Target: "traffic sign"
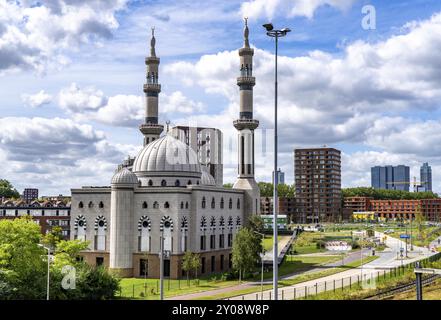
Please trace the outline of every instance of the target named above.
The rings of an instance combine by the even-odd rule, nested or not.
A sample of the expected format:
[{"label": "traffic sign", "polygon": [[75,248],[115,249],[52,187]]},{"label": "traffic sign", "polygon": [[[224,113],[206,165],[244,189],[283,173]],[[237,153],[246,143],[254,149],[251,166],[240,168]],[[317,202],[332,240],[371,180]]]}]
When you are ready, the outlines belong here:
[{"label": "traffic sign", "polygon": [[402,239],[409,239],[410,237],[410,235],[406,234],[401,234],[400,237]]}]

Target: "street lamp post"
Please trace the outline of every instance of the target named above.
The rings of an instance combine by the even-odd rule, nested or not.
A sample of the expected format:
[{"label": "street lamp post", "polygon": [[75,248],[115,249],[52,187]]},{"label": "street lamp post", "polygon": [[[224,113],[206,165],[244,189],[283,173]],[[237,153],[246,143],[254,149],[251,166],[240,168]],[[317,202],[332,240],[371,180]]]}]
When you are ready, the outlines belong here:
[{"label": "street lamp post", "polygon": [[278,178],[277,172],[278,168],[277,159],[278,146],[277,115],[278,93],[278,38],[281,37],[286,36],[287,33],[291,31],[288,27],[280,30],[275,30],[271,22],[262,26],[267,30],[267,35],[275,39],[275,96],[274,119],[274,159],[273,204],[273,282],[274,300],[278,300],[278,241],[277,243],[278,235],[277,210],[278,210],[278,198],[277,194]]},{"label": "street lamp post", "polygon": [[163,300],[163,290],[164,268],[164,239],[163,234],[162,232],[160,239],[160,251],[159,255],[160,261],[160,300]]},{"label": "street lamp post", "polygon": [[47,289],[46,300],[50,300],[50,248],[44,246],[44,245],[41,244],[37,245],[47,250],[48,251],[47,262]]},{"label": "street lamp post", "polygon": [[264,250],[261,254],[260,252],[261,262],[261,300],[263,300],[263,285],[264,275],[263,277],[264,273],[264,255],[265,257]]}]

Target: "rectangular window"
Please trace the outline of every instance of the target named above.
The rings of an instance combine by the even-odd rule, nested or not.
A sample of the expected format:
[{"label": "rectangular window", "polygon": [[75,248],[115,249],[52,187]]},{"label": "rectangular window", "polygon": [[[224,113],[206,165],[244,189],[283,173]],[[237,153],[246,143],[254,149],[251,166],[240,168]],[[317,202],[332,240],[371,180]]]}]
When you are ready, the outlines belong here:
[{"label": "rectangular window", "polygon": [[104,262],[104,258],[102,257],[96,257],[96,266],[102,266]]},{"label": "rectangular window", "polygon": [[224,269],[224,255],[221,255],[220,258],[220,270],[223,271]]},{"label": "rectangular window", "polygon": [[233,241],[233,235],[234,234],[230,233],[228,235],[228,247],[232,247]]},{"label": "rectangular window", "polygon": [[204,235],[203,234],[200,238],[200,250],[206,250],[206,236]]},{"label": "rectangular window", "polygon": [[201,260],[201,273],[204,274],[205,272],[205,264],[206,260],[205,257],[202,257]]},{"label": "rectangular window", "polygon": [[211,235],[210,238],[210,249],[215,249],[215,235]]},{"label": "rectangular window", "polygon": [[140,274],[138,275],[143,276],[148,276],[148,260],[146,259],[140,259],[140,264],[139,266]]},{"label": "rectangular window", "polygon": [[219,248],[224,248],[224,234],[220,234],[219,237]]},{"label": "rectangular window", "polygon": [[215,256],[211,256],[211,272],[215,272]]},{"label": "rectangular window", "polygon": [[229,254],[229,259],[228,264],[230,270],[232,267],[232,254]]}]

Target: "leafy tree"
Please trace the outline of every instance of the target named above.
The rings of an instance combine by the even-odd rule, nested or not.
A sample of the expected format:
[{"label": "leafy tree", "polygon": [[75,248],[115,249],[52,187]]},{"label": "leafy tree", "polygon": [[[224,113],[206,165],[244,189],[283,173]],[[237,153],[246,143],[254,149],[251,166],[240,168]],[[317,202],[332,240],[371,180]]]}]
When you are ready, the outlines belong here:
[{"label": "leafy tree", "polygon": [[19,198],[20,196],[19,192],[15,189],[9,181],[4,179],[0,179],[0,197],[11,198]]},{"label": "leafy tree", "polygon": [[227,183],[223,185],[223,187],[228,189],[232,189],[233,185],[232,183]]},{"label": "leafy tree", "polygon": [[438,194],[431,192],[409,192],[400,190],[396,190],[376,189],[369,187],[358,187],[354,188],[348,188],[342,189],[342,198],[360,196],[365,197],[371,197],[376,200],[408,200],[431,199],[438,198]]},{"label": "leafy tree", "polygon": [[[279,197],[288,198],[293,198],[295,195],[295,187],[294,185],[282,184],[278,184],[278,189],[277,187],[278,195]],[[262,197],[273,197],[273,190],[274,186],[273,183],[261,182],[258,183],[258,184],[260,191]]]},{"label": "leafy tree", "polygon": [[[30,216],[12,220],[0,220],[0,299],[46,299],[47,267],[47,251],[39,245],[42,239],[39,226],[35,224]],[[119,280],[102,268],[93,268],[76,259],[80,251],[87,247],[87,243],[79,240],[69,241],[59,240],[56,244],[54,259],[50,267],[50,299],[106,299],[114,297],[119,285]],[[61,287],[63,276],[62,267],[68,264],[76,268],[76,290],[66,290]]]},{"label": "leafy tree", "polygon": [[62,228],[59,226],[54,226],[51,231],[44,236],[42,240],[42,243],[48,246],[53,249],[56,248],[58,242],[60,242],[63,238],[62,232]]},{"label": "leafy tree", "polygon": [[261,216],[257,215],[251,215],[248,221],[249,221],[249,228],[253,231],[261,233],[263,233],[264,226],[264,222]]},{"label": "leafy tree", "polygon": [[77,266],[82,265],[82,262],[78,259],[81,251],[86,250],[89,244],[89,241],[84,241],[76,239],[77,240],[68,240],[70,241],[63,240],[59,241],[56,245],[55,253],[54,258],[54,265],[60,269],[64,266],[67,265]]},{"label": "leafy tree", "polygon": [[245,227],[238,231],[234,240],[232,250],[232,259],[233,269],[239,272],[239,281],[241,281],[243,273],[252,272],[258,262],[259,262],[260,258],[259,254],[262,252],[262,248],[261,237],[250,229]]},{"label": "leafy tree", "polygon": [[182,269],[186,272],[187,280],[188,284],[189,282],[189,275],[190,271],[195,270],[196,268],[196,273],[199,266],[199,265],[196,266],[196,258],[199,263],[199,261],[198,257],[194,257],[198,254],[195,254],[189,251],[186,251],[183,257],[182,265]]}]

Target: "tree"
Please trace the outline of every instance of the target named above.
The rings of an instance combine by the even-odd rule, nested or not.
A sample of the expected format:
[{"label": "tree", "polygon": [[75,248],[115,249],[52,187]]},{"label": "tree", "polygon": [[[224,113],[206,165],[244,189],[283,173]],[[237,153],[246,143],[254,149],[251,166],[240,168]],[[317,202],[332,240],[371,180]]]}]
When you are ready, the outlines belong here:
[{"label": "tree", "polygon": [[371,197],[376,200],[407,200],[430,199],[439,198],[437,194],[432,192],[411,192],[399,190],[376,189],[369,187],[358,187],[354,188],[348,188],[342,189],[342,197],[353,197],[357,196],[364,197]]},{"label": "tree", "polygon": [[223,187],[228,189],[232,189],[233,185],[232,183],[227,183],[223,185]]},{"label": "tree", "polygon": [[52,249],[55,249],[57,245],[63,238],[62,232],[62,228],[59,226],[54,226],[51,231],[44,236],[42,240],[42,243],[48,246]]},{"label": "tree", "polygon": [[234,240],[232,250],[232,259],[233,269],[239,272],[239,281],[241,281],[243,273],[252,272],[258,262],[259,262],[260,258],[259,254],[262,252],[262,248],[261,237],[250,229],[245,227],[238,231]]},{"label": "tree", "polygon": [[196,268],[195,269],[196,264],[195,260],[197,259],[199,261],[198,257],[195,257],[196,254],[191,253],[193,252],[187,251],[186,251],[183,257],[182,265],[182,269],[186,272],[187,280],[188,284],[189,282],[189,275],[190,271],[196,269],[196,273],[199,266],[198,264]]},{"label": "tree", "polygon": [[[282,184],[278,184],[278,189],[277,187],[278,195],[279,197],[284,198],[291,198],[295,197],[295,187],[294,185]],[[274,187],[273,183],[261,182],[258,183],[258,184],[260,191],[262,197],[273,197],[273,191]]]},{"label": "tree", "polygon": [[264,225],[264,223],[263,218],[257,215],[251,215],[248,221],[249,223],[249,228],[253,231],[260,233],[263,233]]},{"label": "tree", "polygon": [[76,239],[74,240],[68,240],[70,241],[63,240],[59,241],[56,245],[54,259],[54,265],[60,269],[66,265],[71,265],[77,267],[82,264],[79,258],[81,251],[86,250],[90,242]]},{"label": "tree", "polygon": [[34,223],[31,217],[23,217],[23,218],[11,220],[0,220],[0,273],[4,273],[4,280],[8,287],[12,288],[11,294],[10,298],[19,299],[37,299],[44,298],[45,293],[46,271],[46,262],[41,258],[47,255],[46,251],[42,248],[38,246],[41,238],[40,227]]},{"label": "tree", "polygon": [[4,179],[0,179],[0,197],[11,198],[19,198],[20,196],[19,192],[15,189],[9,181]]},{"label": "tree", "polygon": [[[0,299],[46,299],[47,271],[47,251],[39,245],[42,238],[39,225],[35,224],[31,217],[24,217],[13,220],[0,220]],[[119,280],[110,274],[103,268],[94,268],[77,259],[79,252],[87,248],[88,243],[79,240],[69,241],[61,240],[56,242],[54,261],[50,266],[50,293],[51,299],[106,299],[113,298],[119,286]],[[64,275],[61,268],[66,265],[70,265],[75,268],[76,280],[76,288],[72,290],[65,290],[61,285]]]}]

